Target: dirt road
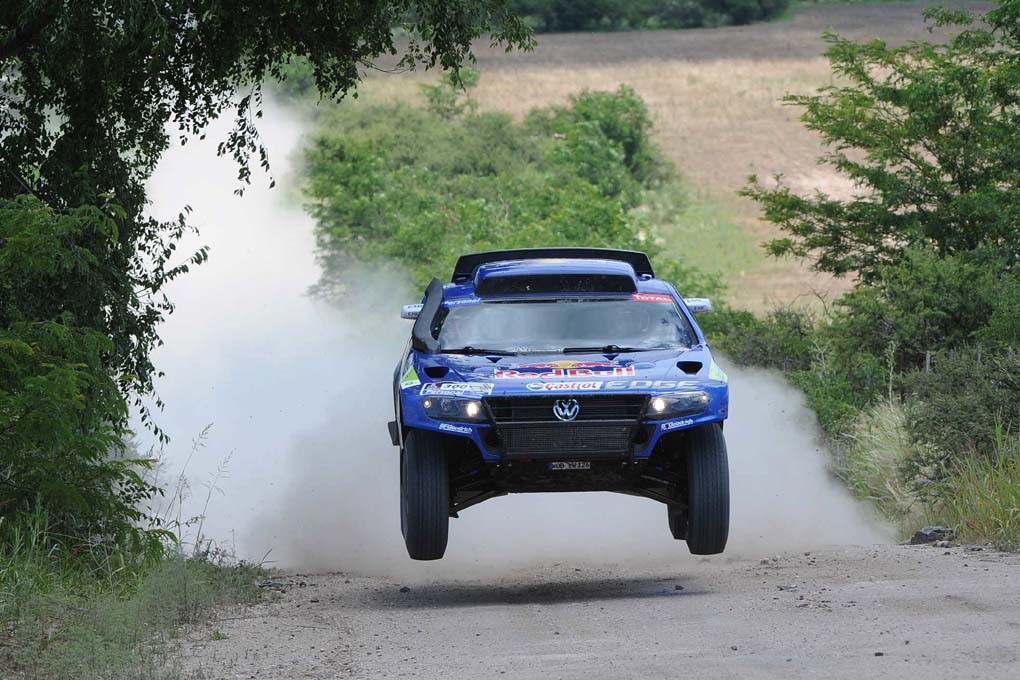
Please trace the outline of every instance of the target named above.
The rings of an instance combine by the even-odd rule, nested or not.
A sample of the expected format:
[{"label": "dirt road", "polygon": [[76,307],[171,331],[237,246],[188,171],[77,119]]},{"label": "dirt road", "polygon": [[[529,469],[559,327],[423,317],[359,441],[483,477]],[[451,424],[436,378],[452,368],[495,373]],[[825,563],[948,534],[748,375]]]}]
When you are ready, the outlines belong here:
[{"label": "dirt road", "polygon": [[[557,679],[680,678],[983,678],[1020,678],[1020,557],[963,547],[880,546],[832,549],[752,559],[688,559],[672,568],[618,570],[561,563],[532,568],[504,577],[412,585],[336,574],[288,575],[277,579],[286,592],[248,611],[231,613],[195,634],[186,652],[188,666],[209,678],[394,678],[471,679],[492,677]],[[228,638],[212,641],[214,630]]]}]

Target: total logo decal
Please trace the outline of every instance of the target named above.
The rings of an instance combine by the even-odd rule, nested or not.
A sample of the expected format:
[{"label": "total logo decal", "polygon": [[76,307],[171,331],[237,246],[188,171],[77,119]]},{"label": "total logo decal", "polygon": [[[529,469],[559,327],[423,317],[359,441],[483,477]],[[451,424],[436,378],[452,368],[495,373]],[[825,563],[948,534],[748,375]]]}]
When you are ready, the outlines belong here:
[{"label": "total logo decal", "polygon": [[444,431],[462,434],[471,434],[473,430],[469,427],[465,426],[459,426],[450,424],[445,422],[439,424],[439,430]]},{"label": "total logo decal", "polygon": [[428,383],[424,385],[421,390],[421,395],[468,394],[475,394],[486,395],[491,394],[494,387],[494,383],[456,382],[446,382],[442,383]]},{"label": "total logo decal", "polygon": [[666,294],[640,293],[633,293],[631,298],[635,301],[640,302],[665,303],[673,303],[673,299],[670,295]]},{"label": "total logo decal", "polygon": [[564,391],[581,391],[600,390],[605,383],[597,381],[588,381],[586,382],[533,382],[526,385],[527,389],[531,391],[557,392]]},{"label": "total logo decal", "polygon": [[690,418],[668,422],[660,424],[660,430],[667,431],[690,426],[694,424],[694,420]]},{"label": "total logo decal", "polygon": [[635,370],[633,366],[621,366],[616,363],[566,360],[541,363],[515,365],[508,369],[496,369],[495,374],[495,379],[513,379],[546,377],[561,378],[616,377],[635,376]]}]

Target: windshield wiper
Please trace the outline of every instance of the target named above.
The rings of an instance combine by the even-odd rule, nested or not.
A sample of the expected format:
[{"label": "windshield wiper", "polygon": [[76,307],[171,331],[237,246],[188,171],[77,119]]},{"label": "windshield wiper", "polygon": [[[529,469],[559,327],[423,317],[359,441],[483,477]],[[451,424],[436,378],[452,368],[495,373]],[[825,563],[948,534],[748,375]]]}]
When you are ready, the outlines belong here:
[{"label": "windshield wiper", "polygon": [[440,349],[440,353],[449,354],[480,355],[512,356],[517,353],[508,351],[478,348],[470,346],[466,346],[461,348]]},{"label": "windshield wiper", "polygon": [[563,349],[561,353],[622,353],[633,352],[654,351],[655,348],[645,348],[621,346],[613,344],[608,345],[587,347],[568,347]]}]

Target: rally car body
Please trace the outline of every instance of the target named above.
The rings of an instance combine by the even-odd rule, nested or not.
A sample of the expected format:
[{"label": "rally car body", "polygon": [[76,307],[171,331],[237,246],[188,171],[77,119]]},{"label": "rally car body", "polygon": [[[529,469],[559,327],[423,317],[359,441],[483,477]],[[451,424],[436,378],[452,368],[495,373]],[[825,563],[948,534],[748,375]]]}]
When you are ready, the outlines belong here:
[{"label": "rally car body", "polygon": [[[611,491],[644,496],[667,504],[673,537],[687,540],[695,553],[721,552],[728,528],[728,483],[722,425],[728,414],[728,378],[716,362],[692,312],[711,309],[707,299],[684,299],[670,283],[656,279],[645,254],[629,251],[554,248],[484,253],[462,256],[448,285],[433,279],[421,304],[404,306],[403,317],[416,319],[412,335],[394,374],[394,419],[389,425],[392,442],[402,450],[402,525],[412,558],[437,559],[446,548],[446,519],[475,504],[506,493],[549,491]],[[692,521],[692,511],[710,524],[707,530]],[[704,534],[692,545],[691,530]],[[692,507],[692,497],[707,508]]]}]

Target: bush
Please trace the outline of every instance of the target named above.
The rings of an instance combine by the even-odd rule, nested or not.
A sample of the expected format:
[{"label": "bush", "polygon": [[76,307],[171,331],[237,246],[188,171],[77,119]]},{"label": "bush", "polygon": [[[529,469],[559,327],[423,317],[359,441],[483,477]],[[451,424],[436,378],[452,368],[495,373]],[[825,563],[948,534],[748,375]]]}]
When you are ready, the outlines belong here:
[{"label": "bush", "polygon": [[643,0],[593,0],[585,2],[578,0],[514,0],[511,7],[538,32],[602,31],[638,29],[685,28],[734,24],[744,24],[776,17],[789,8],[789,0],[669,0],[663,1]]},{"label": "bush", "polygon": [[940,258],[931,250],[909,249],[899,264],[882,266],[873,285],[857,287],[837,302],[838,311],[832,337],[837,340],[843,353],[865,352],[880,357],[892,347],[897,370],[910,370],[922,366],[927,352],[963,347],[980,339],[987,344],[1004,346],[1020,337],[1014,333],[1020,326],[1020,282],[1010,271],[1006,260],[993,251],[984,250]]},{"label": "bush", "polygon": [[931,372],[916,369],[903,377],[903,386],[909,396],[908,425],[912,438],[928,452],[928,458],[921,459],[920,467],[933,462],[944,464],[955,458],[965,458],[982,451],[990,455],[996,449],[999,431],[1018,434],[1020,430],[1020,354],[990,354],[987,350],[965,349],[951,353],[943,352],[935,356]]},{"label": "bush", "polygon": [[438,272],[447,272],[461,253],[489,249],[561,245],[575,245],[646,250],[655,260],[658,269],[689,295],[719,292],[719,281],[659,256],[644,216],[635,210],[647,194],[671,176],[649,137],[650,119],[642,100],[627,86],[613,92],[586,92],[572,98],[570,106],[534,110],[522,124],[503,114],[471,112],[432,104],[426,109],[400,105],[342,107],[329,117],[308,150],[308,194],[311,211],[318,223],[319,252],[324,272],[317,292],[327,296],[343,295],[349,287],[345,276],[353,262],[396,262],[409,272],[414,283],[422,287]]},{"label": "bush", "polygon": [[139,475],[148,463],[121,456],[128,411],[126,400],[106,361],[117,349],[99,319],[79,320],[68,309],[94,306],[83,299],[103,300],[111,266],[102,255],[116,246],[116,206],[87,207],[63,212],[53,211],[32,196],[0,202],[0,462],[0,543],[37,511],[45,513],[48,523],[46,536],[57,536],[68,545],[118,547],[130,555],[124,559],[154,557],[162,553],[163,532],[144,529],[145,517],[140,508],[158,492]]},{"label": "bush", "polygon": [[707,316],[701,324],[712,339],[712,346],[740,365],[777,369],[782,371],[805,370],[811,367],[818,349],[815,340],[815,322],[808,313],[790,308],[776,309],[764,318],[755,317],[751,312],[723,308],[716,313]]}]

